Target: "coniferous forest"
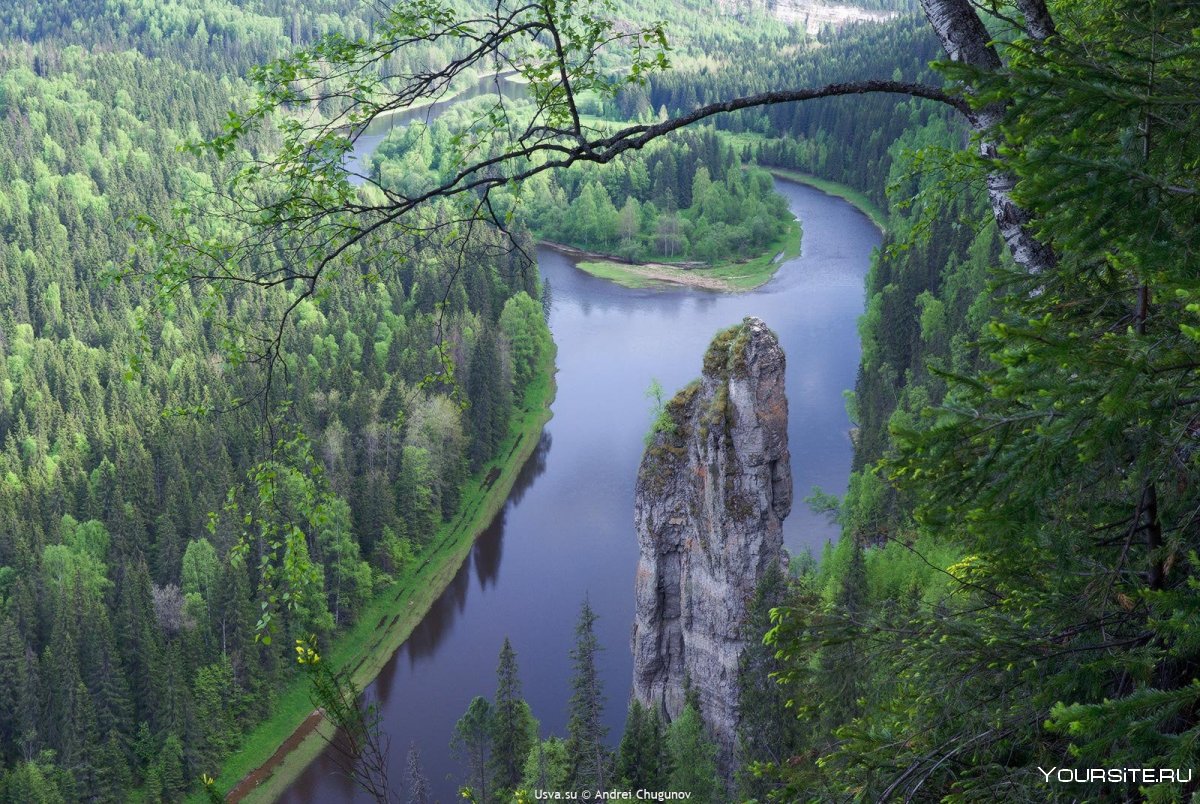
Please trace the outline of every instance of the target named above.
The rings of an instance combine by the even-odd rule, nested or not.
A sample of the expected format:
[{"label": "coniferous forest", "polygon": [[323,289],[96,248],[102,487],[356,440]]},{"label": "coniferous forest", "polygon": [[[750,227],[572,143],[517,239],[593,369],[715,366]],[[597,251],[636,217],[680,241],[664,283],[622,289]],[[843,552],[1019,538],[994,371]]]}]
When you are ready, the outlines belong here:
[{"label": "coniferous forest", "polygon": [[[1200,791],[1200,614],[1196,435],[1200,413],[1198,5],[1188,0],[863,0],[862,15],[809,28],[773,4],[674,1],[503,3],[332,0],[32,0],[0,16],[0,802],[219,801],[262,766],[314,710],[341,728],[347,773],[367,800],[429,802],[443,797],[421,758],[445,750],[458,762],[460,795],[477,802],[533,801],[546,791],[682,791],[693,801],[1192,801]],[[746,604],[732,761],[719,749],[699,691],[688,685],[677,717],[605,693],[603,622],[581,587],[573,642],[559,646],[571,694],[557,714],[532,708],[525,669],[550,662],[498,634],[473,660],[496,667],[494,693],[463,692],[457,725],[412,745],[388,745],[385,720],[360,693],[449,582],[537,449],[554,394],[553,286],[539,274],[537,244],[549,241],[633,262],[668,262],[700,271],[764,256],[795,225],[776,177],[832,189],[883,223],[865,282],[857,382],[845,395],[853,460],[844,495],[813,488],[807,503],[829,515],[841,537],[766,574]],[[461,93],[493,70],[516,74],[525,87],[517,99],[467,98],[432,122],[393,129],[348,180],[353,137],[379,116]],[[671,408],[657,388],[652,437]],[[623,730],[610,729],[607,711],[626,713]]]}]

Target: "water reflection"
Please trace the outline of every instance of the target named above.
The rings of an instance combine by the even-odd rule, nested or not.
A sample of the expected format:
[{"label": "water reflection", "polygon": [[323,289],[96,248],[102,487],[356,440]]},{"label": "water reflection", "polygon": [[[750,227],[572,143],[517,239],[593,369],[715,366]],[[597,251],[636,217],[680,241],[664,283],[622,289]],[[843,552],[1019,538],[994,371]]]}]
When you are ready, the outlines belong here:
[{"label": "water reflection", "polygon": [[[558,349],[558,390],[552,418],[536,451],[523,468],[503,512],[482,537],[451,584],[369,691],[380,703],[392,746],[390,778],[402,781],[409,742],[418,739],[436,798],[450,802],[462,771],[447,749],[453,727],[474,695],[494,696],[496,656],[506,635],[517,652],[525,694],[545,734],[564,734],[571,668],[569,656],[578,606],[586,593],[598,614],[599,668],[609,703],[604,717],[612,740],[618,738],[629,693],[632,662],[628,647],[637,547],[632,523],[633,487],[651,411],[644,393],[653,377],[676,390],[699,373],[703,352],[715,331],[752,314],[762,317],[778,334],[786,353],[795,507],[785,524],[785,542],[792,551],[819,549],[837,528],[799,502],[815,484],[834,494],[844,493],[852,455],[842,391],[853,387],[859,359],[856,321],[863,309],[863,278],[879,233],[849,205],[805,187],[781,181],[778,186],[804,224],[803,253],[760,290],[732,296],[676,288],[631,290],[588,276],[560,254],[539,248],[539,268],[553,288],[550,323]],[[289,802],[358,800],[327,751],[283,797]]]}]

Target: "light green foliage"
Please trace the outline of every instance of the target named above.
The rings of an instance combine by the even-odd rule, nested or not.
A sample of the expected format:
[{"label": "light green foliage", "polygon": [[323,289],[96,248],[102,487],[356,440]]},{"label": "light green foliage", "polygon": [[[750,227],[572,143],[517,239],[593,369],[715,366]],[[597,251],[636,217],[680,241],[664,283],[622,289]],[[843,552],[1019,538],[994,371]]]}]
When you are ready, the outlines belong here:
[{"label": "light green foliage", "polygon": [[95,520],[79,523],[67,513],[62,520],[62,540],[75,554],[86,555],[100,563],[107,561],[110,537],[102,522]]},{"label": "light green foliage", "polygon": [[537,742],[531,749],[524,766],[522,788],[531,796],[537,791],[561,791],[567,789],[570,775],[570,759],[565,741],[553,736],[546,740]]},{"label": "light green foliage", "polygon": [[506,338],[512,362],[513,387],[521,388],[526,387],[552,346],[540,303],[522,291],[506,301],[499,320],[499,325]]},{"label": "light green foliage", "polygon": [[689,793],[689,801],[713,804],[725,800],[725,795],[717,779],[716,764],[716,748],[712,741],[704,732],[703,723],[697,710],[689,703],[667,729],[666,740],[672,768],[668,778],[667,789]]},{"label": "light green foliage", "polygon": [[323,470],[312,454],[307,439],[297,436],[278,445],[277,458],[259,463],[252,472],[253,493],[241,488],[232,490],[224,510],[225,515],[241,523],[240,539],[231,552],[239,560],[244,560],[253,544],[264,545],[258,567],[266,593],[261,605],[262,612],[256,628],[258,638],[268,645],[279,629],[275,616],[282,610],[297,616],[296,627],[302,632],[330,630],[334,623],[325,601],[323,567],[311,559],[307,533],[318,532],[331,521],[331,508],[337,501],[327,488]]},{"label": "light green foliage", "polygon": [[936,298],[927,290],[916,298],[916,303],[920,312],[920,329],[922,337],[927,343],[944,334],[946,323],[945,305],[942,301]]},{"label": "light green foliage", "polygon": [[464,714],[456,724],[451,745],[453,753],[467,764],[468,774],[465,789],[469,790],[471,799],[476,804],[487,804],[495,800],[491,762],[493,735],[494,712],[489,700],[477,696],[472,700]]},{"label": "light green foliage", "polygon": [[677,425],[668,408],[664,390],[660,382],[656,379],[652,379],[650,385],[645,393],[646,398],[651,401],[651,426],[644,439],[645,446],[649,446],[657,434],[662,433],[672,434],[677,430]]},{"label": "light green foliage", "polygon": [[67,606],[77,585],[82,592],[95,600],[99,600],[111,583],[106,576],[106,566],[90,554],[85,552],[77,552],[64,545],[47,545],[42,552],[42,570],[47,586],[55,595],[59,605]]},{"label": "light green foliage", "polygon": [[808,496],[804,498],[804,503],[815,513],[825,514],[832,520],[837,521],[840,509],[840,501],[838,497],[823,491],[820,487],[814,486]]},{"label": "light green foliage", "polygon": [[349,505],[343,500],[335,499],[330,504],[325,521],[317,527],[317,544],[327,569],[329,606],[335,623],[340,624],[353,621],[357,612],[367,600],[372,590],[372,575],[370,565],[360,558],[359,547],[351,532],[350,513]]},{"label": "light green foliage", "polygon": [[380,549],[386,557],[386,569],[393,573],[402,572],[415,558],[413,543],[409,538],[399,536],[389,527],[385,526],[380,542]]},{"label": "light green foliage", "polygon": [[[578,170],[556,176],[554,191],[543,189],[534,193],[528,211],[530,225],[541,237],[635,260],[696,260],[713,263],[757,256],[765,245],[778,241],[794,221],[785,201],[775,193],[769,175],[752,167],[743,171],[728,140],[707,128],[699,132],[677,135],[607,166]],[[562,215],[563,200],[568,202],[568,212]]]},{"label": "light green foliage", "polygon": [[73,791],[73,786],[66,774],[55,768],[53,752],[45,752],[33,760],[20,762],[10,769],[0,777],[0,798],[6,801],[34,804],[66,804]]},{"label": "light green foliage", "polygon": [[214,585],[220,570],[220,566],[215,549],[207,539],[197,539],[189,542],[183,556],[182,569],[182,590],[186,593],[197,593],[206,600],[211,599]]}]

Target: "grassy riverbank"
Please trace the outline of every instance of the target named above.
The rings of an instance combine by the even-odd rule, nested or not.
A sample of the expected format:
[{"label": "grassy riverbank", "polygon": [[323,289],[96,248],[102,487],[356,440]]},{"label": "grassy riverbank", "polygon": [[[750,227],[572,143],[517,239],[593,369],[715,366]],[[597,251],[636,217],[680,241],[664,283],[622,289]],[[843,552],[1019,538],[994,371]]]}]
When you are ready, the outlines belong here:
[{"label": "grassy riverbank", "polygon": [[[544,425],[552,417],[549,408],[555,394],[554,355],[550,354],[534,382],[528,387],[524,404],[510,421],[509,434],[498,453],[500,457],[483,467],[466,485],[456,517],[442,525],[428,547],[413,561],[414,565],[368,603],[354,627],[339,635],[322,657],[340,668],[350,668],[355,683],[364,687],[372,681],[449,584],[469,554],[475,540],[503,507],[519,472],[539,442]],[[273,714],[247,734],[240,749],[225,762],[216,783],[219,790],[229,790],[231,801],[261,802],[274,800],[326,746],[319,724],[314,730],[313,709],[305,676],[297,675],[280,693],[273,705]],[[202,792],[193,794],[189,800],[198,804],[208,800]]]},{"label": "grassy riverbank", "polygon": [[847,201],[868,217],[881,232],[886,231],[887,225],[886,216],[882,209],[863,193],[850,187],[809,174],[798,171],[772,167],[765,167],[772,175],[816,188],[821,191]]},{"label": "grassy riverbank", "polygon": [[660,287],[666,285],[681,285],[722,292],[739,292],[756,288],[770,280],[783,263],[799,254],[802,236],[801,222],[797,220],[790,225],[786,233],[768,245],[760,256],[744,261],[728,261],[710,266],[685,268],[667,263],[624,263],[600,259],[577,262],[577,267],[592,275],[632,288]]}]

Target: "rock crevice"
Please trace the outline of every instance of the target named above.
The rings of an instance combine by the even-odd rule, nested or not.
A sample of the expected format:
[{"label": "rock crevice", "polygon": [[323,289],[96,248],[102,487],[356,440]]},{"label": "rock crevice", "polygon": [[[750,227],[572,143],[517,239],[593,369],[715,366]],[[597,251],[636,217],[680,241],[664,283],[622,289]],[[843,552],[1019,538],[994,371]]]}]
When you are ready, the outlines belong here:
[{"label": "rock crevice", "polygon": [[718,334],[705,354],[702,378],[681,390],[667,405],[666,425],[654,434],[641,463],[636,485],[635,522],[641,551],[636,581],[636,612],[632,638],[635,697],[670,720],[680,714],[689,685],[698,698],[702,717],[718,743],[720,766],[727,775],[732,769],[738,717],[738,661],[744,645],[742,627],[756,587],[770,565],[784,563],[782,522],[792,507],[792,484],[787,434],[787,403],[784,386],[785,357],[776,337],[760,319],[749,317],[741,324]]}]

